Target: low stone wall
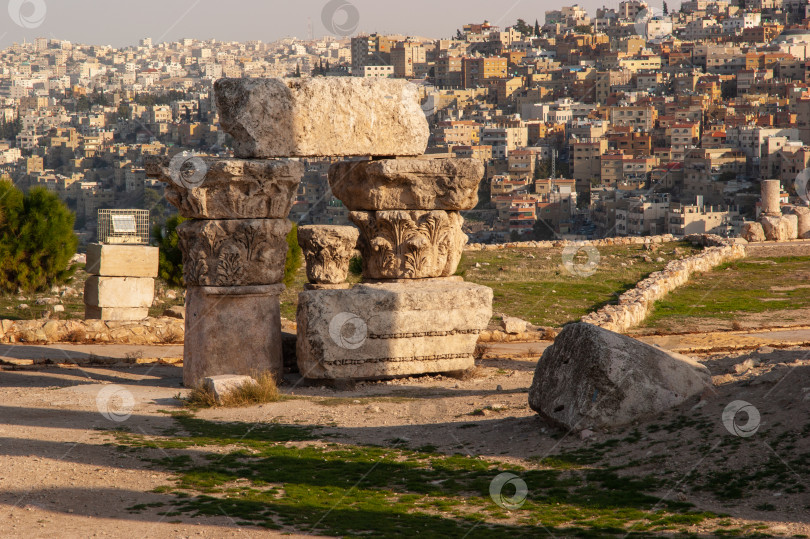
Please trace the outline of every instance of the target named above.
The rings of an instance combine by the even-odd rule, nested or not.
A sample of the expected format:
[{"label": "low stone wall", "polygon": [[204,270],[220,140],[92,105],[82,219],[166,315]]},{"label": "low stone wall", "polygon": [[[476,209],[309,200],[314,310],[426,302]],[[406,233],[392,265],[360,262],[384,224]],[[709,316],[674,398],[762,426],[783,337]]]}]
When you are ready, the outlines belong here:
[{"label": "low stone wall", "polygon": [[585,246],[590,245],[595,247],[650,244],[651,243],[657,244],[682,240],[683,238],[669,234],[664,235],[650,236],[639,236],[617,237],[606,238],[595,240],[571,240],[537,241],[511,242],[499,244],[480,244],[472,243],[465,246],[465,251],[488,251],[501,250],[509,248],[543,248],[566,247],[570,245]]},{"label": "low stone wall", "polygon": [[620,296],[618,305],[608,305],[597,311],[584,316],[581,320],[615,332],[623,332],[638,325],[645,320],[653,303],[664,297],[673,290],[687,283],[692,273],[705,272],[725,262],[745,257],[745,241],[737,239],[726,239],[713,235],[691,235],[685,239],[704,246],[705,250],[696,255],[682,259],[670,261],[663,270],[653,273],[647,278],[639,282],[634,289],[628,291]]},{"label": "low stone wall", "polygon": [[78,344],[93,343],[107,343],[140,345],[163,344],[182,344],[184,337],[184,321],[176,318],[161,317],[135,321],[69,320],[52,320],[48,319],[15,321],[11,320],[0,320],[0,343],[15,343],[36,344],[73,342]]}]

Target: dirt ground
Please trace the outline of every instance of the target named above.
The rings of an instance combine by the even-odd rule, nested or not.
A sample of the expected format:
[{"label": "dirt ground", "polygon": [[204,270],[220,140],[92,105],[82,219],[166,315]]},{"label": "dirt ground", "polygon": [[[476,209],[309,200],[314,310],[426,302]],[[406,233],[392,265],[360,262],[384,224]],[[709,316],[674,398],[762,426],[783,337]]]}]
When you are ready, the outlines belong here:
[{"label": "dirt ground", "polygon": [[[243,422],[247,427],[260,421],[319,426],[336,443],[434,445],[441,451],[515,463],[591,447],[611,439],[622,440],[609,451],[612,464],[633,463],[632,473],[654,473],[664,467],[684,476],[676,491],[652,494],[691,502],[701,509],[727,513],[734,523],[766,526],[760,531],[781,537],[810,536],[810,473],[795,457],[810,458],[810,348],[798,347],[699,355],[714,374],[715,390],[647,422],[611,431],[561,433],[545,425],[527,405],[527,392],[542,345],[526,345],[523,350],[489,350],[472,374],[462,379],[429,376],[335,388],[308,384],[292,375],[281,389],[296,399],[239,409],[207,409],[196,413],[202,419]],[[154,364],[127,368],[7,367],[0,374],[0,537],[205,537],[268,536],[277,533],[238,525],[228,517],[160,516],[156,510],[133,515],[126,508],[162,498],[151,490],[172,483],[172,475],[153,468],[138,455],[117,450],[108,431],[124,424],[132,433],[160,434],[175,422],[166,412],[181,407],[181,368]],[[739,472],[742,478],[755,463],[776,459],[784,463],[788,481],[803,487],[786,489],[766,485],[742,499],[723,502],[688,479],[689,473]],[[761,416],[761,427],[754,436],[736,439],[733,455],[722,444],[735,438],[720,419],[726,406],[740,399],[755,405]],[[132,395],[131,417],[117,418],[97,403],[100,392],[119,385]],[[787,434],[804,428],[803,435],[787,445],[781,443]]]}]

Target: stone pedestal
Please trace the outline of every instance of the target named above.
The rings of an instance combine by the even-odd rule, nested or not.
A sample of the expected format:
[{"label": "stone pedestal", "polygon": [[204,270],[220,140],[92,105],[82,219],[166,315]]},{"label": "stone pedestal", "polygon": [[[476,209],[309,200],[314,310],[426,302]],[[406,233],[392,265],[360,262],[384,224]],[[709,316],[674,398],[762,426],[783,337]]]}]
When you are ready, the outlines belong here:
[{"label": "stone pedestal", "polygon": [[158,275],[159,248],[141,245],[92,244],[88,246],[86,268],[90,276],[84,284],[85,319],[120,320],[140,320],[148,317],[148,310],[154,300],[154,278]]},{"label": "stone pedestal", "polygon": [[189,286],[186,293],[186,307],[183,382],[186,387],[195,387],[200,385],[206,377],[225,374],[252,375],[268,371],[279,377],[283,369],[279,297],[284,288],[282,284],[264,286],[216,287]]},{"label": "stone pedestal", "polygon": [[465,370],[474,366],[474,352],[479,333],[486,328],[492,315],[492,290],[487,287],[462,282],[424,280],[411,283],[363,284],[344,290],[312,290],[299,293],[297,355],[300,372],[305,378],[324,379],[373,379],[426,373]]},{"label": "stone pedestal", "polygon": [[763,180],[761,183],[761,214],[767,216],[781,216],[781,206],[780,202],[781,184],[780,180]]}]

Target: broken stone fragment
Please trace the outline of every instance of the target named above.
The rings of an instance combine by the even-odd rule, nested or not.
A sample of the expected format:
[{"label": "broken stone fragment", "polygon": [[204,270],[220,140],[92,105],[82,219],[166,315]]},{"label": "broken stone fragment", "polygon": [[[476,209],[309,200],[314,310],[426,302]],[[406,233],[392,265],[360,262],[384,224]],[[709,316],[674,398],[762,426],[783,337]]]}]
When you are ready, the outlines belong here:
[{"label": "broken stone fragment", "polygon": [[251,376],[243,375],[217,375],[204,378],[203,384],[204,389],[213,395],[217,403],[221,404],[226,397],[235,391],[247,385],[255,385],[257,382]]},{"label": "broken stone fragment", "polygon": [[287,250],[286,237],[292,226],[287,219],[250,219],[246,220],[194,220],[181,223],[177,228],[179,243],[183,256],[183,267],[186,286],[240,286],[272,284],[282,282]]},{"label": "broken stone fragment", "polygon": [[799,239],[810,239],[810,208],[800,206],[793,208],[793,212],[797,217],[797,235]]},{"label": "broken stone fragment", "polygon": [[463,158],[433,159],[406,158],[368,161],[345,161],[331,165],[329,173],[329,182],[333,195],[344,203],[349,210],[468,210],[474,208],[478,201],[477,190],[484,173],[484,165],[482,160]]},{"label": "broken stone fragment", "polygon": [[167,184],[165,190],[165,198],[177,208],[183,217],[201,219],[283,219],[288,216],[305,170],[303,162],[288,160],[257,160],[227,159],[198,156],[176,156],[172,160],[153,167],[151,173]]},{"label": "broken stone fragment", "polygon": [[487,287],[463,282],[423,280],[404,284],[361,284],[345,290],[317,290],[300,292],[297,316],[297,359],[300,372],[306,378],[348,379],[379,378],[427,373],[465,370],[474,366],[474,353],[479,333],[486,328],[492,314],[492,290]]},{"label": "broken stone fragment", "polygon": [[234,138],[234,154],[243,158],[342,156],[416,156],[425,153],[429,136],[428,123],[419,103],[417,86],[403,80],[344,77],[318,77],[302,79],[220,79],[213,84],[221,127]]},{"label": "broken stone fragment", "polygon": [[310,283],[336,285],[346,282],[350,261],[356,249],[359,232],[355,227],[347,226],[321,225],[311,225],[298,227],[298,242],[302,249],[305,257],[307,277]]},{"label": "broken stone fragment", "polygon": [[764,215],[760,217],[759,221],[763,228],[765,236],[768,241],[786,241],[797,238],[798,234],[798,218],[796,215],[776,216],[770,216]]},{"label": "broken stone fragment", "polygon": [[762,225],[758,222],[745,222],[742,227],[741,232],[741,237],[749,242],[762,242],[766,240],[765,234]]},{"label": "broken stone fragment", "polygon": [[632,338],[585,323],[574,323],[566,326],[538,362],[529,392],[529,406],[551,423],[566,429],[597,428],[624,425],[638,419],[649,418],[679,404],[711,387],[711,377],[707,368],[691,358],[643,343]]},{"label": "broken stone fragment", "polygon": [[360,229],[359,245],[362,256],[364,279],[409,279],[443,277],[454,275],[468,237],[462,231],[463,219],[458,212],[449,212],[440,210],[426,211],[417,210],[405,211],[388,210],[375,212],[361,211],[350,212],[349,217]]}]

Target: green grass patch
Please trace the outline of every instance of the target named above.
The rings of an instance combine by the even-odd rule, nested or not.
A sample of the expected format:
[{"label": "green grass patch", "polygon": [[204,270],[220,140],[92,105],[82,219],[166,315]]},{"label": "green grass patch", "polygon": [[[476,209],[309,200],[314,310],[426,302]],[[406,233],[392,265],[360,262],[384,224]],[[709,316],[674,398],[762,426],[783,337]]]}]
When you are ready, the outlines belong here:
[{"label": "green grass patch", "polygon": [[[150,462],[175,474],[175,484],[158,490],[166,499],[129,508],[136,512],[162,507],[164,516],[228,515],[240,525],[253,525],[270,529],[289,528],[300,532],[352,537],[447,537],[628,536],[642,536],[657,529],[685,532],[687,527],[715,518],[716,514],[694,511],[690,504],[662,499],[648,493],[664,487],[663,481],[651,475],[629,476],[598,462],[617,442],[607,442],[576,452],[521,466],[461,455],[440,455],[430,446],[411,451],[400,444],[373,446],[315,442],[315,429],[279,424],[251,425],[205,421],[185,413],[175,415],[176,425],[163,436],[145,437],[122,430],[112,431],[118,445],[139,451],[161,447],[162,451]],[[529,492],[521,508],[510,510],[496,503],[490,496],[490,484],[497,474],[511,472],[525,481]],[[501,494],[508,498],[515,494],[514,486],[506,486]]]},{"label": "green grass patch", "polygon": [[744,259],[723,264],[704,274],[695,274],[689,284],[674,291],[656,303],[645,323],[646,327],[669,328],[675,327],[691,318],[711,318],[723,320],[735,320],[742,315],[810,308],[810,256],[788,256],[753,259]]}]

